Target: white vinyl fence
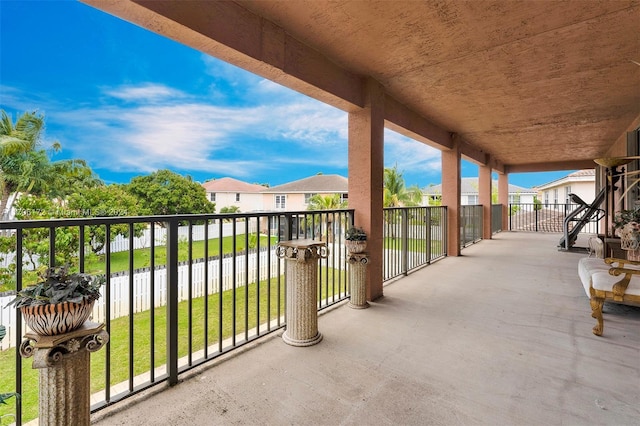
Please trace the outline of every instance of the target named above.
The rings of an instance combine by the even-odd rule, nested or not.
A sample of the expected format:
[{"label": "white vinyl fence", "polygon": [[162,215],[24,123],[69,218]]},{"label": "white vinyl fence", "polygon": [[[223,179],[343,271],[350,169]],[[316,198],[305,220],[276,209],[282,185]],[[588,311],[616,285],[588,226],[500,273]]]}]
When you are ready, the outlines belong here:
[{"label": "white vinyl fence", "polygon": [[[151,271],[147,269],[139,272],[135,272],[133,276],[133,300],[129,301],[129,274],[113,274],[110,281],[111,285],[110,298],[104,297],[106,290],[104,285],[101,290],[102,297],[95,303],[93,311],[93,321],[104,323],[107,299],[110,301],[111,319],[129,315],[130,303],[133,303],[133,312],[137,313],[151,309]],[[267,259],[268,249],[260,251],[260,272],[257,267],[258,253],[250,253],[248,257],[244,255],[235,257],[236,269],[236,287],[240,287],[248,283],[255,283],[259,272],[259,280],[267,280]],[[221,285],[220,280],[220,267],[222,267],[222,287],[223,291],[231,289],[234,282],[232,274],[234,257],[226,257],[220,262],[218,258],[208,261],[208,289],[210,295],[218,293]],[[0,345],[0,351],[13,346],[16,338],[14,322],[16,316],[14,307],[5,307],[15,296],[0,297],[0,324],[5,325],[7,329],[7,335]],[[167,293],[166,282],[166,268],[162,267],[155,270],[154,275],[155,282],[153,300],[155,307],[165,306]],[[205,296],[205,288],[204,275],[205,262],[201,261],[192,264],[192,297],[196,298]],[[189,265],[185,264],[178,267],[178,301],[188,300]],[[279,260],[275,254],[275,250],[271,250],[270,259],[270,278],[277,277]],[[245,262],[249,262],[248,269],[249,275],[247,278]],[[23,322],[23,331],[26,330]]]},{"label": "white vinyl fence", "polygon": [[[125,251],[129,251],[129,238],[119,235],[110,243],[111,253]],[[134,237],[134,249],[150,248],[151,244],[151,229],[145,229],[140,237]],[[166,245],[166,235],[167,229],[156,225],[154,237],[154,246],[162,246]],[[193,241],[203,241],[205,238],[204,225],[192,225],[192,237]],[[219,227],[218,223],[210,223],[208,226],[208,239],[219,238]],[[189,226],[179,226],[178,239],[187,241],[189,235]],[[233,236],[233,223],[223,223],[223,227],[222,236]],[[235,222],[236,235],[245,235],[245,222]],[[256,221],[249,221],[248,228],[249,233],[256,233]],[[100,253],[104,254],[104,248]]]},{"label": "white vinyl fence", "polygon": [[[133,303],[133,312],[137,313],[151,309],[151,270],[143,270],[133,274],[133,300],[129,300],[129,274],[113,274],[110,280],[111,286],[110,298],[104,297],[106,290],[104,286],[101,290],[102,297],[95,303],[93,311],[93,322],[104,322],[107,299],[110,301],[111,319],[129,315],[130,303]],[[258,254],[254,252],[247,256],[241,255],[235,257],[236,268],[235,281],[237,287],[256,282],[265,280],[277,277],[279,272],[284,273],[284,263],[278,271],[278,263],[284,261],[276,257],[274,248],[270,250],[270,258],[268,259],[269,249],[265,248],[259,252],[260,271],[257,267]],[[222,259],[216,258],[208,261],[208,295],[219,293],[221,285],[224,291],[232,289],[234,281],[233,276],[233,265],[234,257],[230,256]],[[13,296],[0,297],[0,323],[7,328],[7,335],[0,345],[0,350],[11,348],[16,340],[14,323],[16,316],[14,307],[5,307],[13,298]],[[154,271],[155,282],[153,299],[154,307],[166,306],[166,268],[162,267]],[[205,261],[192,263],[192,297],[196,298],[205,296],[205,286],[204,275]],[[189,264],[178,266],[178,301],[188,300]],[[327,266],[344,269],[347,261],[343,256],[344,250],[341,246],[335,245],[340,248],[339,252],[327,259]],[[222,267],[222,284],[220,280],[220,267]],[[270,268],[270,277],[266,276]],[[27,330],[23,322],[23,331]],[[248,269],[244,262],[249,262]]]}]

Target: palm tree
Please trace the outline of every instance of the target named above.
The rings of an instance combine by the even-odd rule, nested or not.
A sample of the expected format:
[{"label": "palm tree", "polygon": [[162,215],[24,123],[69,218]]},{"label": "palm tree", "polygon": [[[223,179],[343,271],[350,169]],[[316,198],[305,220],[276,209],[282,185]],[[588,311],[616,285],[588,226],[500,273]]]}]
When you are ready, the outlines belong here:
[{"label": "palm tree", "polygon": [[405,182],[403,177],[403,173],[397,170],[397,164],[392,168],[384,168],[384,194],[383,203],[384,207],[398,207],[402,206],[407,207],[419,206],[422,202],[422,193],[418,186],[414,185],[408,188],[405,186]]},{"label": "palm tree", "polygon": [[[324,195],[317,194],[309,198],[307,210],[334,210],[346,208],[347,203],[341,199],[341,195],[337,193],[332,195]],[[314,234],[317,234],[329,236],[329,230],[333,230],[333,223],[329,214],[324,214],[320,215],[314,215],[314,221],[318,229],[314,230]],[[324,224],[325,233],[321,232]]]},{"label": "palm tree", "polygon": [[5,156],[28,151],[33,150],[40,140],[44,125],[44,121],[43,117],[35,112],[25,112],[14,124],[6,111],[2,110],[0,120],[0,156],[5,157]]},{"label": "palm tree", "polygon": [[[5,219],[17,192],[24,193],[45,194],[49,196],[62,198],[81,186],[94,186],[102,183],[83,160],[66,160],[51,162],[46,151],[40,148],[44,127],[44,116],[35,112],[26,112],[21,115],[14,124],[8,114],[2,109],[0,120],[0,219]],[[52,143],[50,148],[54,153],[60,149],[60,145],[57,141]]]}]

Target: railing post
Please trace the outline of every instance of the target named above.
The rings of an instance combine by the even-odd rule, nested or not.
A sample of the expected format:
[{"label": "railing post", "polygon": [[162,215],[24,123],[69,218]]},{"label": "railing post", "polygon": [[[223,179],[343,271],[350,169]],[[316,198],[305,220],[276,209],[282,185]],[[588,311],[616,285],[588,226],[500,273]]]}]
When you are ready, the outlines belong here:
[{"label": "railing post", "polygon": [[534,205],[535,216],[535,231],[538,232],[538,211],[537,208],[536,210]]},{"label": "railing post", "polygon": [[406,209],[401,209],[402,233],[401,239],[402,245],[402,269],[404,276],[408,275],[408,215]]},{"label": "railing post", "polygon": [[167,230],[166,252],[167,254],[166,271],[167,307],[167,366],[168,382],[171,387],[178,383],[178,233],[179,223],[177,219],[171,219],[166,222]]}]

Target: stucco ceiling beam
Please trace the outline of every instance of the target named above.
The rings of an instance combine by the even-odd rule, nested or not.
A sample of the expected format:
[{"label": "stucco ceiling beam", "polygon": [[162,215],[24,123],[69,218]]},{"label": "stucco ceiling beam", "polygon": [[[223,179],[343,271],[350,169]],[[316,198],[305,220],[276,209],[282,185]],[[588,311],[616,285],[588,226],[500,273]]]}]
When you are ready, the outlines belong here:
[{"label": "stucco ceiling beam", "polygon": [[593,160],[575,160],[573,161],[550,162],[542,163],[534,163],[514,165],[505,165],[505,172],[509,173],[544,172],[545,171],[572,170],[591,169],[595,168],[596,164]]},{"label": "stucco ceiling beam", "polygon": [[399,102],[395,99],[387,95],[385,98],[385,113],[386,127],[399,133],[439,149],[450,149],[454,146],[449,132],[434,124]]}]

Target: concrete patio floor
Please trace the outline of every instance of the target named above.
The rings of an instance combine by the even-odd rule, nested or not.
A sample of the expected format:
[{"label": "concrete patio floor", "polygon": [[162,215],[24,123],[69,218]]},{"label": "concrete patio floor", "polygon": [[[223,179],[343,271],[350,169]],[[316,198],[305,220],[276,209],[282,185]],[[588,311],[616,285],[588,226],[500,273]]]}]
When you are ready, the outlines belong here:
[{"label": "concrete patio floor", "polygon": [[386,286],[383,297],[364,310],[351,309],[344,304],[320,316],[318,326],[325,339],[318,345],[305,348],[286,346],[279,332],[182,377],[183,381],[170,389],[163,385],[93,415],[92,420],[99,425],[128,425],[305,424],[312,425],[485,424],[502,425],[581,424],[636,425],[640,423],[640,308],[605,305],[604,336],[593,336],[589,304],[577,274],[577,261],[584,254],[556,251],[559,235],[524,233],[504,233],[465,249],[461,258],[447,258]]}]

